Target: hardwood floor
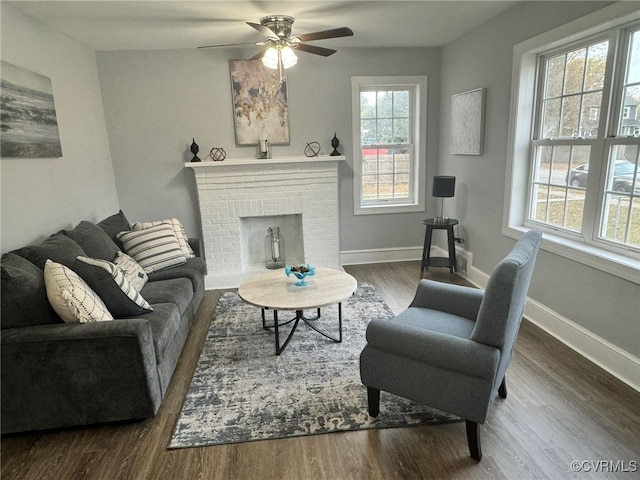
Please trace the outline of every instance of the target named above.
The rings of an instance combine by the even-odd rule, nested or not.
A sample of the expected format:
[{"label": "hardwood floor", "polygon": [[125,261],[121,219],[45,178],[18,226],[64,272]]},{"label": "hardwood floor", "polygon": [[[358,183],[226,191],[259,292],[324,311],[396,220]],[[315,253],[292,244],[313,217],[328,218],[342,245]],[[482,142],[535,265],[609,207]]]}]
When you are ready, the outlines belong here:
[{"label": "hardwood floor", "polygon": [[[483,458],[479,464],[468,456],[464,423],[339,433],[241,444],[174,450],[166,448],[197,361],[207,328],[220,292],[207,292],[168,391],[157,417],[145,421],[3,437],[1,444],[1,479],[282,479],[358,479],[369,480],[443,478],[485,479],[640,478],[640,394],[581,357],[530,323],[523,322],[512,363],[507,373],[509,394],[506,400],[496,399],[485,425],[481,426]],[[412,299],[419,276],[419,262],[395,263],[344,267],[358,279],[375,285],[395,313],[402,311]],[[448,270],[431,269],[429,277],[450,281]],[[572,472],[572,461],[580,462],[581,472]]]}]

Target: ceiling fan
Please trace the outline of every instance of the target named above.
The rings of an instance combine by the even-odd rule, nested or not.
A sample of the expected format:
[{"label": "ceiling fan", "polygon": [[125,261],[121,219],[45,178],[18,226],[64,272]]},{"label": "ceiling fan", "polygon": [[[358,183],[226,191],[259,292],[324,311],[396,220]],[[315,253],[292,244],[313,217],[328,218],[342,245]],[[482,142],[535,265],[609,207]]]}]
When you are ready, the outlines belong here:
[{"label": "ceiling fan", "polygon": [[238,46],[252,45],[266,47],[251,59],[257,59],[261,58],[264,65],[270,68],[288,68],[298,63],[293,49],[326,57],[336,53],[336,50],[308,44],[304,42],[350,36],[354,33],[350,28],[344,27],[300,35],[292,35],[292,26],[295,18],[285,15],[269,15],[261,18],[259,23],[245,22],[250,26],[266,37],[262,42],[209,45],[198,47],[203,48]]}]

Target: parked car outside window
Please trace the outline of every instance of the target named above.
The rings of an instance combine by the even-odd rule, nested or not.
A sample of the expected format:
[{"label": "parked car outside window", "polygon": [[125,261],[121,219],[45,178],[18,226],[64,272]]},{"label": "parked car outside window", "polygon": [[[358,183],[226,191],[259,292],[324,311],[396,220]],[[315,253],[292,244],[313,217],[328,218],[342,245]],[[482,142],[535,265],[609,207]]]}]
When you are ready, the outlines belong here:
[{"label": "parked car outside window", "polygon": [[[633,188],[635,194],[640,194],[640,171],[635,176],[635,186],[634,182],[635,164],[626,160],[616,160],[614,168],[614,174],[612,190],[618,192],[631,193]],[[583,164],[571,170],[569,174],[567,183],[573,187],[586,188],[587,180],[589,169],[589,164]]]}]

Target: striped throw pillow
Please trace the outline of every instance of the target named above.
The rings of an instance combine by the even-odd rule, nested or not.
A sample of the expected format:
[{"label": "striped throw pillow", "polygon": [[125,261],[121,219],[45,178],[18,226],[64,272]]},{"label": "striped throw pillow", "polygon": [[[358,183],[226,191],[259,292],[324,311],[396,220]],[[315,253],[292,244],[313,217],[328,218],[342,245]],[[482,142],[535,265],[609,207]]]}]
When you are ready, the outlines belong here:
[{"label": "striped throw pillow", "polygon": [[132,230],[140,230],[152,227],[162,223],[166,223],[171,225],[175,234],[181,249],[186,258],[194,258],[195,255],[189,243],[187,235],[183,225],[176,217],[173,218],[159,221],[137,222],[132,225]]},{"label": "striped throw pillow", "polygon": [[180,247],[171,225],[166,223],[161,224],[145,229],[135,231],[121,232],[117,234],[117,238],[122,242],[126,253],[135,259],[138,264],[140,264],[147,274],[156,271],[185,263],[186,259]]},{"label": "striped throw pillow", "polygon": [[126,278],[123,271],[110,261],[81,256],[79,255],[71,268],[98,294],[114,317],[119,318],[142,314],[154,310],[136,289],[132,287]]}]

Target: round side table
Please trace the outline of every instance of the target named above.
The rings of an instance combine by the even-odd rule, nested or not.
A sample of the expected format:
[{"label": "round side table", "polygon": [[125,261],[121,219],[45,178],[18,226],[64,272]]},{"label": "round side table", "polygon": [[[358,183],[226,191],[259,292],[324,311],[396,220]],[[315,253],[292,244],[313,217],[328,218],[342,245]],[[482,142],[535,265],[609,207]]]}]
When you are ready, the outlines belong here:
[{"label": "round side table", "polygon": [[[457,264],[455,250],[455,237],[453,227],[459,223],[457,219],[448,219],[443,223],[437,222],[433,217],[422,221],[426,228],[421,267],[421,279],[425,268],[428,270],[429,266],[438,267],[448,267],[452,275],[457,269]],[[434,229],[440,229],[447,230],[448,244],[448,257],[430,257],[430,251],[432,239],[432,234]]]}]

